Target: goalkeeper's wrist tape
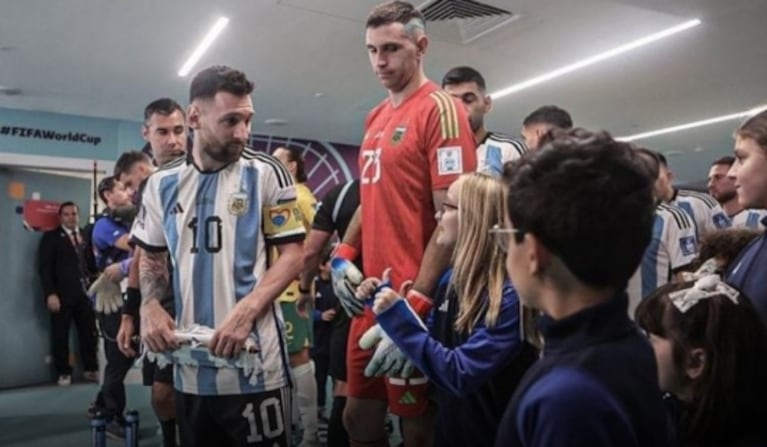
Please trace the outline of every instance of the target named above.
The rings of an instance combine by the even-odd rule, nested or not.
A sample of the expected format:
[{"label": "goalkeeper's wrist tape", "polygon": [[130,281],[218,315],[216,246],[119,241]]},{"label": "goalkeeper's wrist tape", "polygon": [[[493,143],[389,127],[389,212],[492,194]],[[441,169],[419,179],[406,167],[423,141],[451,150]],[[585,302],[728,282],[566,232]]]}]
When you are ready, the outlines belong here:
[{"label": "goalkeeper's wrist tape", "polygon": [[124,302],[123,309],[122,313],[133,316],[135,318],[137,318],[139,314],[139,310],[141,303],[141,294],[140,289],[132,287],[128,287],[126,291],[126,297]]},{"label": "goalkeeper's wrist tape", "polygon": [[426,317],[433,306],[431,298],[426,295],[411,288],[406,295],[406,299],[410,305],[413,310],[422,318]]},{"label": "goalkeeper's wrist tape", "polygon": [[355,247],[345,243],[340,243],[337,247],[332,257],[337,257],[345,259],[350,261],[354,261],[357,257],[360,251]]}]

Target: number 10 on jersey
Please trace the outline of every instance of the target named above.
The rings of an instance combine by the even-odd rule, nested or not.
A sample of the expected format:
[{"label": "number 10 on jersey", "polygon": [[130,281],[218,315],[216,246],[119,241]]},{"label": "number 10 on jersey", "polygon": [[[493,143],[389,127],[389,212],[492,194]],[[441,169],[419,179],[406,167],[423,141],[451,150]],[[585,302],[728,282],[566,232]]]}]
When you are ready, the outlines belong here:
[{"label": "number 10 on jersey", "polygon": [[[202,223],[200,230],[204,239],[202,245],[204,250],[209,253],[216,253],[220,251],[222,247],[222,221],[220,217],[216,216],[208,216]],[[193,244],[190,253],[199,253],[198,238],[198,218],[194,217],[187,226],[193,233]]]}]

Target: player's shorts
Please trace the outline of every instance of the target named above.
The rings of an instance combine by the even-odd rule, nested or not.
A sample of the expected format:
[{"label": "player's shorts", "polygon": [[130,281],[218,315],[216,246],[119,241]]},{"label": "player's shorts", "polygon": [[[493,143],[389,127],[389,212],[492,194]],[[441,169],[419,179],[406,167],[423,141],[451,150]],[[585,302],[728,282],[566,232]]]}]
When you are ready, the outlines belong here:
[{"label": "player's shorts", "polygon": [[[314,342],[313,335],[313,322],[311,318],[305,318],[299,315],[297,310],[295,301],[280,301],[280,304],[285,324],[285,330],[288,352],[290,354],[296,353],[306,348],[311,348]],[[311,316],[313,313],[313,308],[308,308],[307,312]]]},{"label": "player's shorts", "polygon": [[377,377],[369,378],[364,375],[365,368],[371,359],[375,349],[364,350],[358,346],[359,340],[366,331],[375,324],[375,317],[370,309],[366,307],[364,315],[352,319],[349,334],[347,348],[347,386],[348,396],[363,399],[373,399],[387,402],[393,414],[403,417],[412,417],[419,416],[425,413],[429,406],[428,392],[429,388],[428,380],[417,370],[409,379],[402,379],[383,377]]},{"label": "player's shorts", "polygon": [[289,386],[278,389],[255,394],[216,396],[201,396],[183,393],[176,391],[177,421],[182,445],[189,447],[206,447],[222,445],[251,446],[265,446],[290,447],[290,431],[291,425],[290,390]]},{"label": "player's shorts", "polygon": [[330,338],[329,363],[328,373],[334,380],[347,381],[346,365],[347,353],[347,344],[350,328],[351,319],[340,309],[335,317],[341,321],[335,322],[334,320]]},{"label": "player's shorts", "polygon": [[160,368],[157,363],[144,358],[142,365],[142,371],[143,385],[150,386],[157,382],[173,385],[173,365],[169,364],[164,367]]}]

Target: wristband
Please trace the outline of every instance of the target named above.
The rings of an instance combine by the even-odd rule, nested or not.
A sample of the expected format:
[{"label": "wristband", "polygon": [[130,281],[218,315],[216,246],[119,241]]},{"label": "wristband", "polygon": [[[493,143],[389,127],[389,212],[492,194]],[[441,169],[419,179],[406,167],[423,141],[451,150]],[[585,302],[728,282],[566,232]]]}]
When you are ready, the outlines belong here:
[{"label": "wristband", "polygon": [[122,313],[133,316],[135,318],[137,318],[139,314],[139,310],[141,303],[141,294],[140,289],[132,287],[128,287],[126,291],[126,296],[124,302],[123,309]]},{"label": "wristband", "polygon": [[360,252],[357,248],[345,243],[340,243],[337,247],[332,257],[337,257],[345,259],[350,261],[354,261]]},{"label": "wristband", "polygon": [[424,318],[429,312],[433,307],[431,298],[426,295],[411,288],[406,295],[406,299],[412,308],[420,317]]}]

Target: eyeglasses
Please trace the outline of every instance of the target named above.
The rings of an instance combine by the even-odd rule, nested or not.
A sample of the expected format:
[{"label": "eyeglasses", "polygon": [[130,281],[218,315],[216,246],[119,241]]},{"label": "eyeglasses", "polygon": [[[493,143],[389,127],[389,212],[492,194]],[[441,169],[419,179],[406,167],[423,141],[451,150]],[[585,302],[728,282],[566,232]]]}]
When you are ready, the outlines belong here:
[{"label": "eyeglasses", "polygon": [[522,230],[514,228],[502,228],[500,224],[496,224],[488,231],[494,238],[496,244],[503,253],[507,253],[509,242],[509,235],[514,235],[515,243],[521,243],[523,239],[525,232]]}]

